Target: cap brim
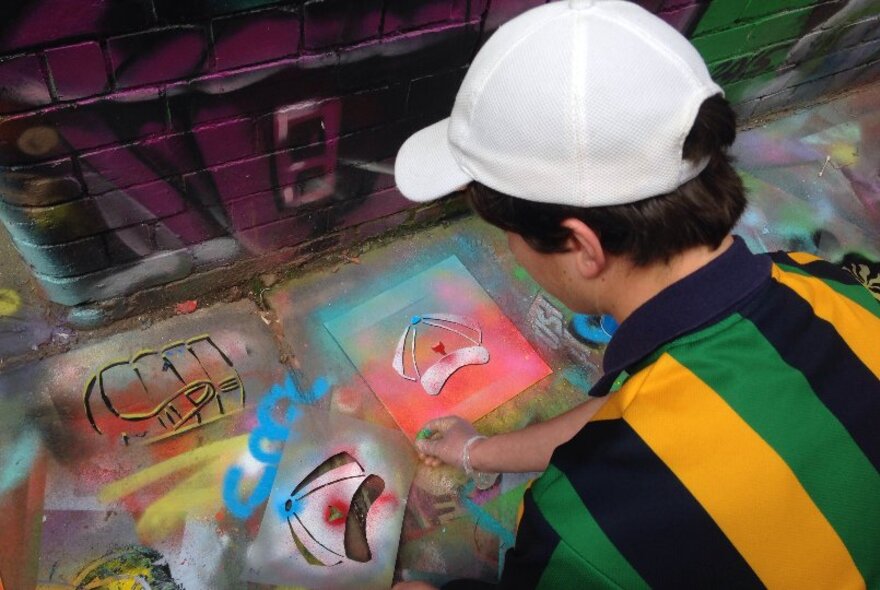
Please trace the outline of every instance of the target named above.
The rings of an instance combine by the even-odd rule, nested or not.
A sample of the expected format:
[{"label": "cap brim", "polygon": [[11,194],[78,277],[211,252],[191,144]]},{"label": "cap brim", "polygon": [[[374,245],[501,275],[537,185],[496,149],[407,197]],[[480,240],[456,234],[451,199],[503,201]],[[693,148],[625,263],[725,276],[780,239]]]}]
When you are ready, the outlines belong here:
[{"label": "cap brim", "polygon": [[449,122],[447,118],[417,132],[404,142],[397,155],[395,163],[395,181],[400,192],[409,199],[418,202],[427,202],[447,195],[466,186],[472,179],[459,166],[451,152],[447,134]]}]

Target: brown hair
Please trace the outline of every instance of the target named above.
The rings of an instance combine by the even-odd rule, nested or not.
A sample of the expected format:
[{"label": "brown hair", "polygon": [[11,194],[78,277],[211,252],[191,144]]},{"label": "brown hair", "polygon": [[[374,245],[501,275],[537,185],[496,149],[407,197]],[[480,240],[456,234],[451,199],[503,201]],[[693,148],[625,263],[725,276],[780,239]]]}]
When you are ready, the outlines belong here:
[{"label": "brown hair", "polygon": [[472,207],[483,219],[500,228],[521,235],[533,249],[545,253],[564,252],[571,231],[561,225],[565,219],[574,218],[581,220],[597,233],[604,249],[610,254],[628,256],[635,265],[643,266],[659,261],[669,262],[670,258],[690,248],[703,245],[717,248],[736,223],[746,206],[745,192],[741,180],[733,168],[727,149],[734,141],[736,133],[735,115],[727,100],[718,94],[705,100],[683,145],[683,157],[693,162],[709,158],[708,166],[695,178],[669,193],[622,205],[599,207],[581,207],[533,202],[503,194],[477,182],[471,183],[467,194]]}]

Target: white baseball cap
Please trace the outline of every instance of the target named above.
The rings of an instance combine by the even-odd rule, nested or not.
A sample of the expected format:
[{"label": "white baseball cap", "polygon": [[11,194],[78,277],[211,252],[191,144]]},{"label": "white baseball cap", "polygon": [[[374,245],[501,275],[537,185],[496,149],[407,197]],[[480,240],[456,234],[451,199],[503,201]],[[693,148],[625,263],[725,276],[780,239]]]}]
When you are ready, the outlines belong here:
[{"label": "white baseball cap", "polygon": [[412,201],[430,201],[455,191],[475,180],[499,192],[532,201],[589,207],[623,204],[670,192],[700,174],[708,161],[693,163],[682,158],[683,145],[704,99],[723,92],[712,80],[700,55],[685,37],[664,21],[632,2],[620,0],[563,0],[533,8],[503,25],[478,52],[459,89],[451,116],[414,134],[401,146],[394,166],[398,189]]}]

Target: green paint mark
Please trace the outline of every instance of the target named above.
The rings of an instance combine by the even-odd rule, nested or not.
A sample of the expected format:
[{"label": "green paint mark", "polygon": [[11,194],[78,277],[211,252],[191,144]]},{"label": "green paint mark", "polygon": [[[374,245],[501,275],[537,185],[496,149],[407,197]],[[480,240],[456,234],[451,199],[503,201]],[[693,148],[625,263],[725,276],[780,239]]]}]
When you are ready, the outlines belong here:
[{"label": "green paint mark", "polygon": [[429,439],[433,436],[434,432],[428,428],[424,428],[417,433],[416,438],[418,440],[425,440]]},{"label": "green paint mark", "polygon": [[813,8],[809,7],[774,15],[758,20],[704,35],[697,34],[692,42],[707,62],[714,62],[750,53],[789,40],[794,40],[800,35]]},{"label": "green paint mark", "polygon": [[714,0],[704,14],[694,32],[694,35],[701,35],[709,31],[732,25],[737,21],[744,10],[746,3],[741,0]]},{"label": "green paint mark", "polygon": [[330,505],[328,512],[328,522],[334,522],[339,520],[343,518],[343,514],[337,507]]},{"label": "green paint mark", "polygon": [[749,37],[753,28],[752,24],[730,28],[692,39],[693,44],[707,62],[714,62],[745,52]]},{"label": "green paint mark", "polygon": [[522,281],[526,281],[530,280],[530,277],[526,270],[521,266],[517,265],[513,271],[513,276],[518,280]]},{"label": "green paint mark", "polygon": [[[808,7],[812,9],[814,5],[818,4],[817,0],[750,0],[747,4],[744,2],[740,2],[745,8],[740,16],[740,20],[744,21],[793,10]],[[792,33],[799,34],[806,31],[797,30]]]},{"label": "green paint mark", "polygon": [[759,76],[722,85],[724,89],[726,98],[733,103],[737,103],[750,98],[753,98],[752,94],[757,88],[761,88],[778,75],[776,72],[769,72]]},{"label": "green paint mark", "polygon": [[501,494],[495,498],[487,502],[484,507],[487,511],[500,521],[515,524],[516,517],[526,491],[531,483],[531,481],[521,484]]},{"label": "green paint mark", "polygon": [[787,41],[762,49],[757,52],[713,63],[708,66],[713,79],[722,85],[752,78],[776,69],[786,58],[795,41]]}]

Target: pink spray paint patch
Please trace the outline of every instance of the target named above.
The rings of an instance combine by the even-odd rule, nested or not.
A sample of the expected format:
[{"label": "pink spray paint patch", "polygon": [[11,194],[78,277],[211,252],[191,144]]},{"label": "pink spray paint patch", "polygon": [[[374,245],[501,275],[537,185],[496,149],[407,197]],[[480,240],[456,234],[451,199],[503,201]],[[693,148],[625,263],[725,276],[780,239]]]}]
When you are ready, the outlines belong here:
[{"label": "pink spray paint patch", "polygon": [[413,439],[427,420],[447,415],[458,415],[473,421],[483,416],[549,374],[551,370],[458,259],[450,257],[324,324],[364,379],[407,436]]}]

